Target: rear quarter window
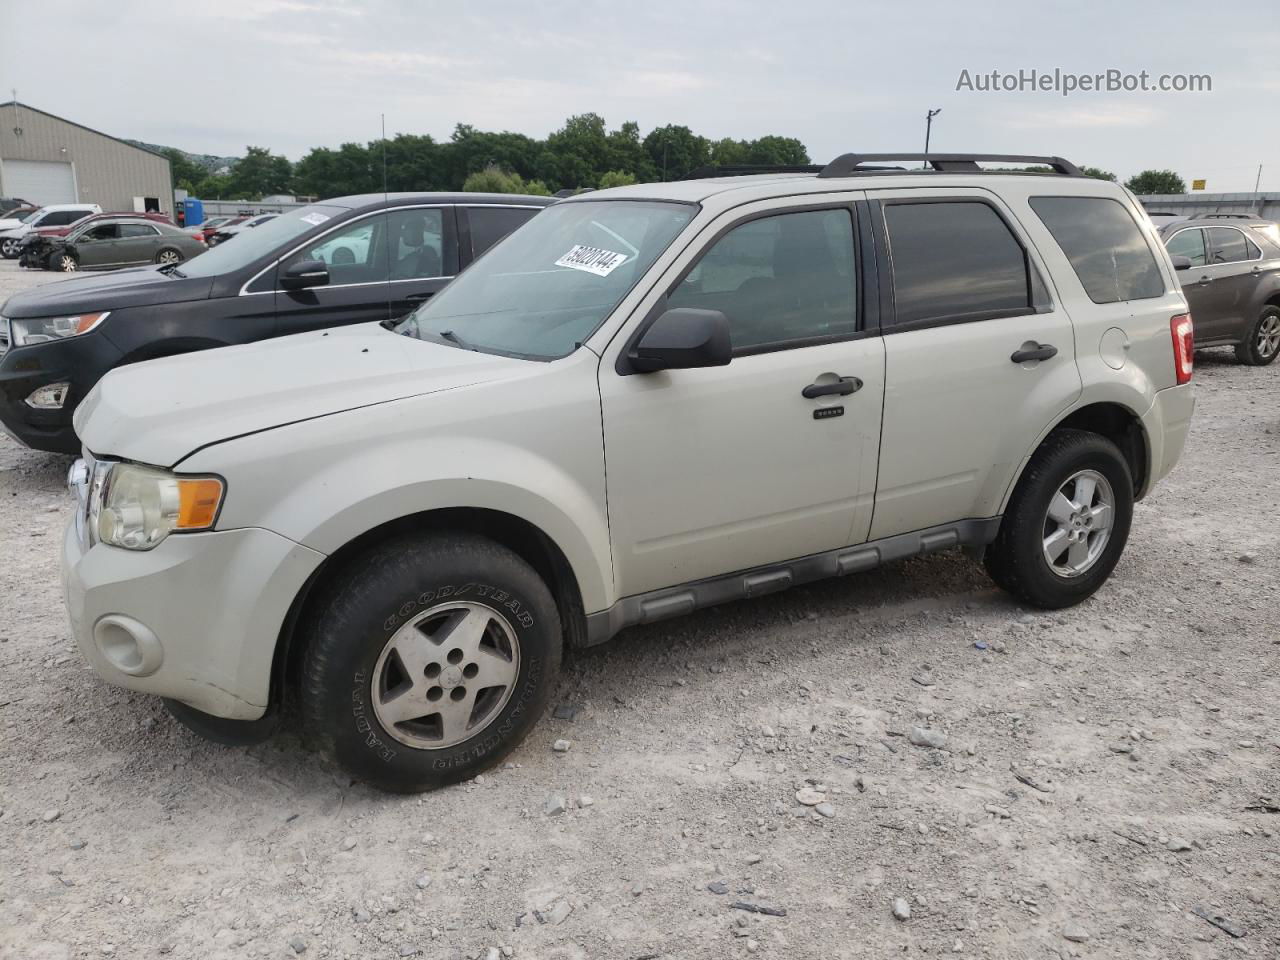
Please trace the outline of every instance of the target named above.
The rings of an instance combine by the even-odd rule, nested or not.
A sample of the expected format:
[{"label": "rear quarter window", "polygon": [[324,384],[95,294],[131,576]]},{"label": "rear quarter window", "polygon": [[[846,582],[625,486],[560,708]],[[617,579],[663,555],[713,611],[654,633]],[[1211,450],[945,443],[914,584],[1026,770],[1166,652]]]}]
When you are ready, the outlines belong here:
[{"label": "rear quarter window", "polygon": [[1158,297],[1165,293],[1165,284],[1155,258],[1142,232],[1125,206],[1115,199],[1102,197],[1033,197],[1029,203],[1068,259],[1090,299],[1099,304]]}]

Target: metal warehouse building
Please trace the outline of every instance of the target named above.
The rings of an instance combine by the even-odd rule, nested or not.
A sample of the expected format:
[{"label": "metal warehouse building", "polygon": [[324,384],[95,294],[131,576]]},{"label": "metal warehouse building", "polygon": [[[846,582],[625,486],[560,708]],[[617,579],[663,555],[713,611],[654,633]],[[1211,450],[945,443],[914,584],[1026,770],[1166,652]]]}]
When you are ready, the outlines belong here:
[{"label": "metal warehouse building", "polygon": [[0,104],[0,196],[21,198],[39,205],[78,202],[99,204],[104,211],[154,210],[173,215],[173,195],[171,171],[168,158],[16,101]]}]

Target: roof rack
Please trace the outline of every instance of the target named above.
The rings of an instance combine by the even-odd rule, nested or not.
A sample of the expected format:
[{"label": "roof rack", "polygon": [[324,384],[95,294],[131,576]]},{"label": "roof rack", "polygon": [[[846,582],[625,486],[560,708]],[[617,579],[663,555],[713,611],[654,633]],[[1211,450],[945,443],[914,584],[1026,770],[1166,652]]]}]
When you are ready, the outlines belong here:
[{"label": "roof rack", "polygon": [[1050,168],[1058,175],[1082,177],[1082,173],[1075,165],[1060,157],[1020,155],[983,154],[897,153],[863,154],[849,153],[838,157],[818,172],[818,178],[832,178],[852,176],[866,171],[886,168],[867,165],[887,161],[919,161],[927,164],[936,172],[979,173],[995,171],[983,171],[978,162],[990,162],[1043,165]]},{"label": "roof rack", "polygon": [[804,164],[799,165],[735,164],[719,165],[712,164],[696,168],[677,179],[684,181],[721,177],[784,173],[819,173],[825,168],[821,165]]}]

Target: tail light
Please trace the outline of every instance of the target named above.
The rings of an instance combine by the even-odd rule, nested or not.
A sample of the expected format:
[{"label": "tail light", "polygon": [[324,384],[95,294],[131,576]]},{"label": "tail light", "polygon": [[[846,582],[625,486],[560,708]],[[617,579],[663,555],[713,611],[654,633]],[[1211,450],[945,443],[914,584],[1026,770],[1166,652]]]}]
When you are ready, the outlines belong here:
[{"label": "tail light", "polygon": [[1194,339],[1192,318],[1190,313],[1171,317],[1170,325],[1173,344],[1176,381],[1179,385],[1188,383],[1192,379]]},{"label": "tail light", "polygon": [[195,239],[202,243],[205,243],[205,238],[202,232],[197,232],[192,235],[194,239]]}]

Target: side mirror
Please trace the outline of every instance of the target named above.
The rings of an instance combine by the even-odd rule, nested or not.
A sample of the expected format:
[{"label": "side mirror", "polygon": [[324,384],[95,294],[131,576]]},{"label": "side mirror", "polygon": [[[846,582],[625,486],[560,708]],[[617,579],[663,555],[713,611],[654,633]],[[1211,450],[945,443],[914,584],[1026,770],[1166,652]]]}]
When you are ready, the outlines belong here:
[{"label": "side mirror", "polygon": [[329,284],[329,274],[325,263],[320,260],[302,260],[287,267],[279,274],[279,284],[286,289],[299,289]]},{"label": "side mirror", "polygon": [[728,365],[732,354],[728,318],[721,311],[689,308],[674,308],[664,312],[650,325],[629,353],[628,358],[633,369],[644,374],[669,369],[684,369]]},{"label": "side mirror", "polygon": [[1184,256],[1174,255],[1171,259],[1175,271],[1180,271],[1189,270],[1192,266],[1192,260],[1188,257]]}]

